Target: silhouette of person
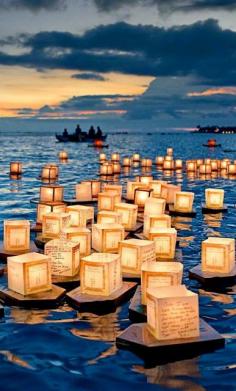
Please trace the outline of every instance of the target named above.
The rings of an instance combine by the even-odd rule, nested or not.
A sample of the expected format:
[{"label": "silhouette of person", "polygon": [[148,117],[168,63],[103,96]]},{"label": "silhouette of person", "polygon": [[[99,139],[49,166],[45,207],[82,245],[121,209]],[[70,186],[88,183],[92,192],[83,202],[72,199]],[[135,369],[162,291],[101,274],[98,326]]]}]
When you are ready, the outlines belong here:
[{"label": "silhouette of person", "polygon": [[98,125],[97,130],[96,136],[99,138],[102,137],[102,131],[100,127]]},{"label": "silhouette of person", "polygon": [[88,135],[90,138],[94,138],[95,134],[95,130],[93,126],[91,126],[89,130]]},{"label": "silhouette of person", "polygon": [[68,136],[68,132],[66,127],[63,132],[63,136],[66,136],[64,137]]},{"label": "silhouette of person", "polygon": [[82,131],[79,124],[76,126],[76,127],[75,131],[76,135],[80,135]]}]

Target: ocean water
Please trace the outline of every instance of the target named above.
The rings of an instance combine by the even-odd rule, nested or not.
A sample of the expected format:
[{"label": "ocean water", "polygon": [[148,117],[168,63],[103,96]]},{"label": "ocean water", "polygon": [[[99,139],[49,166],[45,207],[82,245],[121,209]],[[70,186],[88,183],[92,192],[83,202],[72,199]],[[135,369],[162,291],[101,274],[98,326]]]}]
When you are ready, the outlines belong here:
[{"label": "ocean water", "polygon": [[[236,286],[223,291],[204,290],[198,283],[188,278],[188,270],[200,262],[200,242],[210,236],[235,237],[236,215],[236,197],[235,180],[221,177],[208,180],[188,177],[182,171],[166,177],[153,166],[153,175],[182,185],[183,189],[195,192],[196,218],[174,218],[174,224],[177,229],[183,254],[185,284],[200,295],[200,315],[227,339],[225,348],[195,358],[157,366],[153,368],[146,368],[142,360],[130,352],[116,349],[115,340],[118,333],[130,324],[128,317],[128,303],[118,308],[116,312],[101,317],[87,313],[81,314],[66,305],[53,310],[25,310],[14,307],[6,309],[4,318],[0,320],[0,390],[35,390],[113,390],[167,390],[236,390],[236,307],[235,302]],[[74,185],[82,179],[95,178],[99,170],[98,159],[99,152],[83,144],[71,144],[63,145],[56,143],[53,135],[47,136],[26,134],[22,133],[0,134],[1,151],[0,160],[0,211],[1,215],[0,234],[2,238],[2,221],[7,218],[25,218],[35,221],[35,205],[30,203],[30,199],[37,196],[41,182],[37,179],[42,165],[49,162],[57,162],[58,151],[64,148],[69,152],[69,163],[60,164],[60,184],[64,185],[66,198],[73,197]],[[215,138],[222,144],[222,148],[208,149],[201,145],[208,139],[207,135],[187,134],[159,134],[147,135],[146,131],[136,135],[109,135],[107,142],[110,146],[104,153],[119,152],[122,157],[138,152],[144,157],[153,158],[157,155],[163,155],[168,146],[174,147],[176,158],[188,159],[205,157],[218,158],[228,157],[236,160],[236,153],[227,153],[223,150],[236,148],[236,135],[219,135]],[[205,187],[219,187],[225,189],[225,202],[230,206],[226,215],[202,215],[200,206],[204,198]],[[24,173],[21,180],[10,180],[9,175],[9,164],[11,160],[19,160],[23,162]],[[129,172],[125,172],[118,178],[122,183],[140,173],[140,169],[134,169]]]}]

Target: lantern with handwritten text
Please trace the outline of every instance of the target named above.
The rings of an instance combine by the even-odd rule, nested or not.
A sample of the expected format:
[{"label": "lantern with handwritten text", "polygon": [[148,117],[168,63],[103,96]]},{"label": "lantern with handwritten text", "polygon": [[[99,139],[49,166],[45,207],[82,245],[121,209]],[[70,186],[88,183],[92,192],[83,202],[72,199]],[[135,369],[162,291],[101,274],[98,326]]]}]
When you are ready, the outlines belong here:
[{"label": "lantern with handwritten text", "polygon": [[45,255],[50,258],[51,267],[51,271],[52,275],[68,277],[72,277],[78,274],[79,270],[80,258],[80,244],[72,241],[60,239],[55,239],[46,243],[44,251]]}]

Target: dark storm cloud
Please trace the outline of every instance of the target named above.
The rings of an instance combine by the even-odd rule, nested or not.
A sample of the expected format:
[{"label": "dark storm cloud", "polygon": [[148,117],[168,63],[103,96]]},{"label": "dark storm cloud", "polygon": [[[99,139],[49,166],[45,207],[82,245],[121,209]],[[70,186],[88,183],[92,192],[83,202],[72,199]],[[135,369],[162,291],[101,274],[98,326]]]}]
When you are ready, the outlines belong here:
[{"label": "dark storm cloud", "polygon": [[35,68],[39,70],[56,69],[64,69],[98,73],[115,72],[145,76],[178,76],[195,75],[206,83],[214,85],[235,85],[236,77],[236,32],[229,30],[223,30],[215,20],[209,20],[188,25],[166,28],[144,25],[132,25],[125,23],[118,23],[94,28],[89,30],[82,35],[77,35],[65,32],[43,32],[30,36],[20,36],[19,40],[22,46],[22,51],[26,48],[27,52],[19,55],[10,55],[4,52],[0,52],[0,65],[17,65]]},{"label": "dark storm cloud", "polygon": [[42,10],[55,10],[64,9],[66,5],[66,0],[1,0],[0,3],[0,9],[2,10],[19,9],[27,9],[33,12],[36,12]]},{"label": "dark storm cloud", "polygon": [[88,72],[84,73],[76,74],[72,75],[72,78],[80,80],[88,80],[101,81],[105,81],[106,79],[106,78],[99,74],[90,72]]}]

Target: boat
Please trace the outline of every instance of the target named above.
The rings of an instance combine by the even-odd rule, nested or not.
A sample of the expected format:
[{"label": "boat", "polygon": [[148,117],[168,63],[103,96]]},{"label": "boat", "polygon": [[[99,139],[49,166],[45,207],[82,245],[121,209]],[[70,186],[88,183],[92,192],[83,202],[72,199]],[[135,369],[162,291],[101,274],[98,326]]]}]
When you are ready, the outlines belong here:
[{"label": "boat", "polygon": [[55,134],[56,139],[60,142],[93,142],[97,140],[98,141],[105,141],[108,135],[104,135],[101,130],[100,127],[97,127],[97,133],[95,130],[92,125],[90,128],[88,132],[82,131],[79,125],[77,125],[77,126],[74,133],[70,134],[68,132],[65,128],[62,134]]},{"label": "boat", "polygon": [[196,129],[195,129],[193,133],[206,133],[223,134],[236,134],[236,126],[226,126],[222,127],[214,125],[212,126],[207,126],[201,127],[203,126],[198,125]]},{"label": "boat", "polygon": [[209,139],[207,142],[207,144],[204,144],[202,145],[210,148],[221,147],[221,144],[217,144],[215,139]]}]

